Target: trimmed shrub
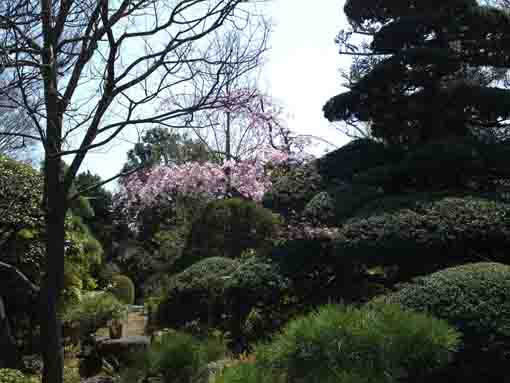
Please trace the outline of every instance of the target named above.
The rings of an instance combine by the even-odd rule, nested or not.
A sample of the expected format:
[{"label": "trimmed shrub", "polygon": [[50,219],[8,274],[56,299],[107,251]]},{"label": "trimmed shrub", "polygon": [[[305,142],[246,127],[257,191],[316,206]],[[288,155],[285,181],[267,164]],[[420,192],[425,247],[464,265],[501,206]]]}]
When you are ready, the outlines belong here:
[{"label": "trimmed shrub", "polygon": [[112,278],[113,287],[108,291],[112,294],[120,301],[125,304],[132,305],[135,301],[135,288],[134,284],[129,277],[122,275],[117,275]]},{"label": "trimmed shrub", "polygon": [[318,160],[318,168],[322,177],[330,183],[333,181],[342,181],[350,182],[355,175],[374,167],[390,163],[395,163],[399,161],[402,155],[398,148],[390,148],[383,144],[370,139],[356,139],[340,148],[327,154]]},{"label": "trimmed shrub", "polygon": [[419,311],[427,312],[435,316],[446,320],[460,330],[463,335],[462,353],[459,357],[464,369],[468,369],[464,376],[481,374],[487,379],[497,379],[502,377],[497,374],[507,375],[506,368],[508,357],[510,353],[510,266],[496,263],[475,263],[442,270],[428,276],[417,278],[396,292],[383,299],[388,302],[397,303],[407,308]]},{"label": "trimmed shrub", "polygon": [[225,347],[219,344],[217,340],[211,339],[199,340],[188,334],[172,331],[168,331],[151,344],[150,349],[136,357],[137,364],[134,368],[127,371],[124,376],[122,381],[133,383],[141,381],[150,377],[162,377],[165,383],[198,382],[206,383],[208,376],[206,367],[209,362],[225,357],[227,351]]},{"label": "trimmed shrub", "polygon": [[[444,321],[421,314],[404,311],[397,306],[392,305],[366,306],[360,309],[329,305],[321,308],[315,313],[293,320],[269,343],[258,346],[255,351],[256,362],[254,368],[246,365],[240,365],[226,370],[219,382],[225,383],[244,382],[251,382],[256,374],[255,370],[259,370],[264,382],[363,382],[370,383],[408,381],[415,381],[448,364],[459,343],[459,334]],[[270,375],[274,379],[269,379],[264,375]]]},{"label": "trimmed shrub", "polygon": [[[408,194],[399,203],[399,199],[391,198],[391,204],[384,206],[380,200],[379,209],[374,202],[372,213],[365,209],[366,213],[347,221],[341,228],[335,241],[335,245],[338,256],[352,259],[374,265],[399,265],[405,267],[418,274],[435,271],[441,268],[477,259],[482,255],[490,259],[504,260],[506,250],[510,243],[510,204],[481,197],[468,196],[460,197],[440,196],[428,199],[419,194],[414,201]],[[426,264],[417,261],[421,255],[427,258]]]},{"label": "trimmed shrub", "polygon": [[33,376],[24,375],[21,371],[13,369],[0,369],[0,383],[36,383],[40,381],[37,377]]},{"label": "trimmed shrub", "polygon": [[171,279],[168,284],[168,290],[164,299],[160,303],[158,307],[157,318],[158,323],[162,326],[177,327],[183,326],[189,321],[199,318],[208,318],[212,307],[221,306],[221,291],[223,287],[224,279],[236,269],[239,265],[238,261],[233,259],[218,257],[211,257],[203,260],[191,266]]},{"label": "trimmed shrub", "polygon": [[242,200],[238,198],[232,198],[226,200],[212,201],[205,209],[199,218],[193,223],[183,258],[179,264],[181,268],[205,258],[215,256],[231,258],[237,258],[241,256],[242,252],[248,249],[254,249],[258,252],[263,252],[269,248],[278,231],[279,220],[275,214],[251,201]]},{"label": "trimmed shrub", "polygon": [[313,222],[322,222],[326,223],[330,222],[334,219],[335,215],[336,204],[335,201],[329,193],[325,192],[320,192],[313,197],[306,205],[304,209],[303,214],[307,219]]},{"label": "trimmed shrub", "polygon": [[275,172],[272,175],[272,185],[270,190],[264,197],[264,206],[283,215],[287,216],[292,215],[303,210],[308,202],[322,189],[322,179],[318,171],[316,162],[306,163],[306,164]]},{"label": "trimmed shrub", "polygon": [[66,328],[78,328],[81,335],[85,336],[93,333],[102,327],[106,326],[109,320],[116,319],[121,319],[125,317],[127,313],[125,305],[119,301],[116,297],[109,293],[100,292],[86,294],[79,302],[69,307],[62,315],[62,319]]},{"label": "trimmed shrub", "polygon": [[168,291],[166,296],[158,306],[157,319],[160,326],[181,327],[195,320],[205,325],[212,327],[218,326],[220,329],[230,331],[234,337],[240,336],[242,324],[252,309],[261,305],[265,311],[270,311],[278,305],[282,296],[289,288],[289,281],[279,273],[278,268],[273,264],[256,257],[251,257],[240,260],[234,260],[226,258],[214,257],[200,261],[174,277],[170,282]]}]

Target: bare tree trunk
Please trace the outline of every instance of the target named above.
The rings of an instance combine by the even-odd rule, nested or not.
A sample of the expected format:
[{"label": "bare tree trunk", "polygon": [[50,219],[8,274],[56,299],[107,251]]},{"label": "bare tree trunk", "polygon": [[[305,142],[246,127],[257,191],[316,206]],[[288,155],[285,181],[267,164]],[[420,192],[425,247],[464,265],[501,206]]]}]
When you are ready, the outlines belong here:
[{"label": "bare tree trunk", "polygon": [[63,363],[62,328],[57,315],[57,307],[62,290],[64,273],[64,258],[65,216],[66,212],[65,205],[65,193],[61,192],[62,183],[58,182],[60,171],[59,159],[49,161],[46,167],[47,177],[51,181],[48,185],[46,222],[47,228],[47,241],[46,245],[47,259],[46,273],[41,294],[41,334],[44,341],[43,350],[44,369],[43,374],[43,383],[62,383]]},{"label": "bare tree trunk", "polygon": [[62,120],[57,109],[59,103],[55,102],[55,109],[50,109],[54,118],[47,121],[49,125],[47,130],[49,147],[46,155],[45,174],[47,187],[45,196],[46,218],[46,271],[40,297],[41,311],[41,333],[43,341],[43,358],[44,362],[43,383],[62,383],[63,369],[63,358],[62,327],[57,314],[58,305],[63,287],[64,271],[65,236],[65,219],[67,207],[66,205],[67,195],[63,180],[63,170],[60,158],[56,155],[60,150]]}]

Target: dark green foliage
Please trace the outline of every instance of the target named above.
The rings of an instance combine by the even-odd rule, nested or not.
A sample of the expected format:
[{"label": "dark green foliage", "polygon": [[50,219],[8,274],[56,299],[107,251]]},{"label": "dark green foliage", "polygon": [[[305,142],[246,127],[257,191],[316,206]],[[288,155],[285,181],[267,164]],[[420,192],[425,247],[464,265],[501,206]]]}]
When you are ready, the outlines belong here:
[{"label": "dark green foliage", "polygon": [[215,326],[235,333],[234,337],[238,337],[243,322],[253,308],[259,306],[269,310],[277,306],[282,296],[289,289],[289,281],[279,273],[275,265],[257,257],[251,257],[239,260],[213,257],[208,258],[193,265],[174,277],[169,284],[169,288],[164,300],[159,306],[157,316],[160,325],[181,327],[195,320],[209,326]]},{"label": "dark green foliage", "polygon": [[384,0],[375,3],[351,0],[346,3],[344,9],[350,24],[354,30],[373,36],[365,48],[349,41],[352,31],[342,31],[337,38],[342,51],[384,55],[372,60],[359,56],[354,60],[350,90],[332,98],[324,107],[325,116],[330,120],[343,120],[354,123],[360,120],[371,123],[371,134],[394,144],[415,144],[450,137],[468,136],[476,129],[499,129],[499,121],[509,117],[509,89],[498,88],[498,80],[505,77],[505,69],[510,65],[506,33],[510,31],[510,18],[507,12],[499,8],[479,4],[473,0],[435,1],[423,2]]},{"label": "dark green foliage", "polygon": [[317,160],[320,175],[330,184],[334,180],[346,182],[352,181],[354,176],[371,168],[397,162],[401,156],[400,151],[370,139],[356,139],[336,150],[329,153]]},{"label": "dark green foliage", "polygon": [[119,301],[116,297],[109,293],[98,292],[85,294],[79,302],[69,306],[62,314],[62,320],[67,328],[79,328],[79,333],[84,336],[92,334],[100,328],[106,326],[108,321],[114,319],[123,319],[127,314],[125,305]]},{"label": "dark green foliage", "polygon": [[0,368],[0,383],[37,383],[38,381],[37,377],[33,376],[31,377],[22,373],[21,371],[12,369],[4,368]]},{"label": "dark green foliage", "polygon": [[214,201],[208,204],[197,220],[193,223],[184,254],[183,261],[188,265],[207,257],[220,256],[218,257],[239,258],[242,252],[248,249],[254,249],[258,252],[264,252],[269,248],[277,233],[279,222],[277,216],[267,209],[261,207],[254,202],[242,200],[237,198],[233,198],[225,200]]},{"label": "dark green foliage", "polygon": [[319,173],[315,162],[305,164],[293,167],[289,169],[280,169],[272,173],[272,185],[271,189],[264,197],[264,206],[285,216],[293,215],[296,212],[300,212],[315,194],[321,190],[322,183],[322,179]]},{"label": "dark green foliage", "polygon": [[212,257],[206,259],[191,266],[179,274],[173,277],[170,281],[168,289],[165,293],[166,299],[159,307],[158,315],[158,320],[163,326],[168,325],[183,325],[188,321],[198,318],[208,318],[209,312],[208,304],[219,304],[221,289],[224,282],[224,278],[230,275],[239,265],[237,261],[232,259],[216,257]]},{"label": "dark green foliage", "polygon": [[[34,285],[40,286],[44,271],[46,257],[45,250],[45,232],[44,211],[42,207],[43,177],[39,172],[27,165],[1,157],[0,159],[0,260],[17,268],[27,276]],[[65,305],[78,299],[83,290],[95,288],[95,280],[92,275],[93,269],[101,261],[102,247],[93,236],[81,218],[70,212],[66,218],[65,226],[66,232],[65,272],[64,289],[60,302],[60,309],[64,309]],[[8,319],[14,324],[13,330],[19,343],[26,352],[35,352],[38,329],[37,320],[37,297],[24,287],[10,286],[3,275],[0,279],[2,295],[6,302]]]},{"label": "dark green foliage", "polygon": [[439,195],[425,200],[421,195],[407,195],[402,198],[394,197],[366,206],[359,216],[348,221],[341,227],[335,244],[337,255],[373,265],[384,264],[388,265],[396,264],[420,274],[426,270],[435,271],[442,266],[461,263],[484,256],[490,259],[504,259],[510,236],[509,228],[510,204],[481,197],[447,197]]},{"label": "dark green foliage", "polygon": [[43,241],[44,227],[44,213],[41,208],[42,198],[42,178],[39,173],[29,166],[0,156],[0,248],[1,252],[0,259],[21,269],[35,284],[40,281],[45,249]]},{"label": "dark green foliage", "polygon": [[240,364],[225,369],[217,379],[215,379],[214,383],[285,383],[285,376],[277,376],[275,373],[262,368],[254,363],[240,363]]},{"label": "dark green foliage", "polygon": [[164,383],[181,383],[186,382],[207,383],[208,379],[208,372],[206,368],[207,363],[225,357],[227,351],[224,345],[220,344],[216,339],[210,339],[198,340],[190,335],[180,332],[168,331],[150,345],[149,350],[137,356],[135,366],[124,374],[123,381],[130,383],[135,383],[148,378],[154,378],[161,377]]},{"label": "dark green foliage", "polygon": [[169,165],[174,164],[181,164],[188,161],[196,161],[201,162],[214,159],[214,155],[210,152],[205,144],[200,141],[191,139],[187,134],[181,134],[173,132],[165,128],[157,127],[148,130],[142,138],[142,142],[135,144],[134,148],[127,152],[128,161],[124,166],[124,171],[138,167],[148,167],[159,164]]},{"label": "dark green foliage", "polygon": [[496,263],[475,263],[442,270],[433,274],[415,279],[410,283],[405,285],[398,291],[384,300],[400,304],[407,308],[419,311],[427,312],[437,317],[442,318],[459,329],[462,334],[463,345],[459,363],[463,363],[466,375],[473,374],[487,374],[481,381],[497,381],[506,375],[506,365],[510,342],[510,266]]},{"label": "dark green foliage", "polygon": [[292,282],[292,294],[296,300],[306,307],[328,302],[329,297],[342,295],[345,300],[351,295],[348,291],[354,286],[357,291],[360,287],[355,282],[360,276],[357,266],[349,260],[336,256],[331,245],[330,241],[323,241],[316,239],[297,239],[295,240],[287,240],[275,246],[270,257],[273,263],[277,265],[279,272]]},{"label": "dark green foliage", "polygon": [[313,197],[306,205],[303,211],[303,215],[309,220],[313,222],[330,222],[334,220],[336,207],[336,202],[330,194],[326,192],[320,192]]},{"label": "dark green foliage", "polygon": [[[263,382],[365,382],[370,383],[381,382],[414,381],[447,364],[451,359],[459,343],[459,334],[445,322],[425,315],[403,311],[399,307],[386,305],[358,308],[331,306],[321,307],[317,312],[295,319],[286,325],[280,334],[276,335],[270,343],[258,346],[255,351],[256,361],[254,365],[260,372],[247,365],[232,367],[233,371],[226,370],[219,381],[227,383],[242,382],[245,374],[247,383],[254,381],[252,377],[260,374]],[[273,381],[264,377],[272,374]]]},{"label": "dark green foliage", "polygon": [[484,142],[478,139],[455,140],[445,140],[438,142],[431,142],[410,150],[403,151],[401,161],[397,163],[388,162],[382,165],[370,168],[356,175],[352,181],[356,184],[378,187],[387,192],[400,192],[412,190],[429,190],[434,191],[451,189],[464,190],[483,190],[492,188],[495,180],[508,179],[508,160],[506,156],[509,149],[507,143],[496,143]]},{"label": "dark green foliage", "polygon": [[88,171],[83,173],[78,174],[74,182],[74,190],[83,192],[77,201],[84,201],[89,207],[92,213],[85,217],[81,215],[87,225],[93,234],[100,242],[104,248],[106,253],[111,254],[112,240],[115,234],[115,230],[113,210],[113,198],[111,193],[102,186],[89,189],[103,181],[100,176],[91,173]]},{"label": "dark green foliage", "polygon": [[135,287],[133,283],[129,277],[122,275],[117,275],[112,278],[112,286],[110,290],[109,289],[110,293],[114,295],[118,300],[125,304],[132,305],[135,301]]}]

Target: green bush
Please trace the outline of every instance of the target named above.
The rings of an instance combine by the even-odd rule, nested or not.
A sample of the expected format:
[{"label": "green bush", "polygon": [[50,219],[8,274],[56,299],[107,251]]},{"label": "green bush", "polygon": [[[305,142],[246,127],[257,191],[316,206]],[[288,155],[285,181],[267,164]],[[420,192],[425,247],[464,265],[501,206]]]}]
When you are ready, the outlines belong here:
[{"label": "green bush", "polygon": [[[3,202],[0,206],[0,232],[5,233],[5,237],[2,241],[2,252],[0,256],[0,260],[14,265],[26,274],[37,285],[41,280],[45,254],[44,239],[44,212],[41,206],[43,183],[43,178],[40,173],[28,165],[10,159],[0,155],[0,195]],[[21,294],[16,294],[19,298]]]},{"label": "green bush", "polygon": [[[510,204],[479,196],[463,196],[451,197],[439,195],[433,198],[424,198],[424,194],[416,194],[414,201],[411,195],[403,196],[400,205],[398,198],[390,198],[391,204],[383,204],[389,200],[371,203],[371,209],[364,209],[364,213],[351,219],[341,226],[335,244],[338,256],[374,265],[398,265],[410,268],[419,274],[457,263],[465,263],[467,259],[479,259],[480,255],[492,259],[504,260],[506,250],[510,243]],[[427,263],[419,262],[420,257],[426,257]]]},{"label": "green bush", "polygon": [[36,383],[40,380],[36,378],[38,377],[24,375],[21,371],[12,369],[0,369],[0,383]]},{"label": "green bush", "polygon": [[235,366],[225,368],[223,372],[214,380],[214,383],[285,383],[284,376],[277,377],[276,374],[260,367],[254,363],[241,363]]},{"label": "green bush", "polygon": [[309,201],[322,189],[322,179],[317,168],[317,163],[313,162],[286,169],[280,169],[271,173],[272,183],[270,190],[264,197],[264,206],[285,216],[292,215],[297,212],[301,212]]},{"label": "green bush", "polygon": [[335,216],[336,202],[330,194],[326,192],[319,192],[307,203],[304,209],[303,214],[307,219],[313,222],[331,222]]},{"label": "green bush", "polygon": [[407,308],[419,311],[427,312],[437,317],[442,318],[459,329],[463,335],[462,353],[459,358],[471,372],[465,374],[485,373],[491,374],[506,373],[507,358],[510,353],[510,266],[496,263],[474,263],[442,270],[428,276],[417,278],[396,292],[385,298],[386,301],[400,304]]},{"label": "green bush", "polygon": [[108,291],[112,294],[120,301],[125,304],[132,305],[135,301],[135,288],[134,284],[129,277],[122,275],[117,275],[112,278],[112,288]]},{"label": "green bush", "polygon": [[327,154],[318,160],[318,168],[321,175],[328,183],[338,180],[346,182],[351,182],[354,176],[371,168],[390,163],[397,163],[400,159],[402,155],[398,149],[391,148],[382,143],[369,139],[356,139],[340,148]]},{"label": "green bush", "polygon": [[212,326],[219,326],[221,330],[232,331],[238,330],[244,320],[255,306],[263,306],[269,310],[278,304],[282,295],[289,289],[289,281],[279,273],[278,268],[273,264],[254,256],[238,260],[218,257],[208,258],[195,264],[173,277],[169,284],[169,288],[165,297],[158,307],[157,320],[161,326],[181,327],[197,319],[200,323]]},{"label": "green bush", "polygon": [[109,293],[101,292],[96,293],[89,293],[83,296],[79,302],[67,308],[62,315],[62,320],[67,327],[74,328],[78,327],[81,334],[86,335],[92,334],[100,328],[106,326],[109,320],[116,319],[123,319],[127,314],[126,306],[122,303],[118,301],[116,297]]},{"label": "green bush", "polygon": [[210,307],[220,305],[221,301],[224,278],[233,273],[236,268],[239,264],[237,260],[219,257],[211,257],[203,260],[191,266],[171,279],[168,284],[168,290],[158,307],[157,318],[158,323],[163,326],[177,327],[185,325],[189,321],[199,318],[208,318],[210,311]]},{"label": "green bush", "polygon": [[366,306],[361,309],[328,305],[321,308],[315,313],[293,320],[269,343],[258,346],[255,351],[258,368],[273,372],[276,377],[286,375],[286,382],[391,382],[396,382],[403,378],[407,381],[424,377],[429,373],[448,364],[459,343],[459,334],[444,321],[421,314],[404,311],[397,306],[390,305]]},{"label": "green bush", "polygon": [[207,382],[207,372],[206,365],[210,362],[226,356],[227,351],[225,346],[220,344],[216,339],[206,339],[201,341],[188,334],[174,331],[168,331],[151,344],[149,349],[137,357],[137,364],[134,368],[127,371],[123,381],[130,382],[136,382],[151,377],[162,377],[165,383],[198,382]]},{"label": "green bush", "polygon": [[193,223],[184,254],[183,261],[178,263],[180,267],[187,266],[207,257],[217,256],[231,258],[237,258],[241,256],[242,252],[248,249],[254,249],[261,252],[270,248],[272,241],[276,236],[279,225],[279,220],[275,214],[251,201],[247,201],[235,198],[224,200],[214,201],[207,205],[200,217]]}]

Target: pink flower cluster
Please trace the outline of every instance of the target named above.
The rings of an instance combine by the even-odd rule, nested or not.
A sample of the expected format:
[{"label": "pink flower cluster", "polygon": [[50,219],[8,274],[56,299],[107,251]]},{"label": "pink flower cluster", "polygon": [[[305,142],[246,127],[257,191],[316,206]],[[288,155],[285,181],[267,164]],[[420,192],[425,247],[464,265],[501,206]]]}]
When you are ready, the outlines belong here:
[{"label": "pink flower cluster", "polygon": [[134,173],[121,182],[121,189],[116,198],[125,203],[126,207],[149,207],[165,200],[170,202],[176,193],[201,195],[210,198],[224,197],[231,188],[246,198],[257,201],[261,201],[265,193],[271,185],[269,172],[266,167],[267,163],[277,164],[287,161],[288,155],[284,153],[278,153],[274,150],[265,150],[259,158],[249,159],[241,161],[225,161],[223,165],[207,162],[203,163],[191,162],[181,165],[157,166],[143,174]]}]

